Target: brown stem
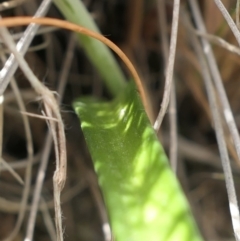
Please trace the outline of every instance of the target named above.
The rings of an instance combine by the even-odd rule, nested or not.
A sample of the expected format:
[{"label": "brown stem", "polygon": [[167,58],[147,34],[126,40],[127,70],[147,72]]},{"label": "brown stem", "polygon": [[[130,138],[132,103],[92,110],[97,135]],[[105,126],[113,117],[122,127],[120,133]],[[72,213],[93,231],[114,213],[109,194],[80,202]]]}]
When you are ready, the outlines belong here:
[{"label": "brown stem", "polygon": [[146,112],[149,110],[146,96],[142,83],[138,74],[130,60],[128,58],[119,47],[118,47],[111,41],[100,34],[92,31],[76,24],[63,20],[51,18],[43,18],[21,17],[12,17],[10,18],[2,18],[0,21],[0,26],[13,27],[13,26],[26,25],[33,23],[44,25],[53,26],[66,29],[86,35],[94,38],[104,43],[105,44],[115,52],[122,60],[125,63],[129,70],[136,84]]}]

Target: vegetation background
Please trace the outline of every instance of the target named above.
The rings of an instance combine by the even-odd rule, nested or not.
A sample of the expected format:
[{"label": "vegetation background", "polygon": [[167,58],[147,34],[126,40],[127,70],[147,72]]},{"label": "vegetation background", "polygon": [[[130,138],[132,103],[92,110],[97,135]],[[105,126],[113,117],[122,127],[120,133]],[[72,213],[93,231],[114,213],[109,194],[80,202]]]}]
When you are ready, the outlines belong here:
[{"label": "vegetation background", "polygon": [[[102,226],[106,213],[89,154],[76,116],[71,106],[74,99],[83,95],[92,95],[98,98],[111,99],[111,95],[95,68],[87,58],[82,48],[76,42],[73,34],[63,30],[46,27],[42,27],[40,32],[34,39],[26,55],[26,59],[37,77],[51,90],[55,90],[64,78],[67,82],[64,91],[61,108],[66,130],[68,167],[66,184],[62,196],[63,220],[65,240],[94,241],[104,240]],[[198,58],[193,50],[188,28],[184,19],[184,11],[192,14],[187,1],[181,1],[181,8],[174,73],[176,88],[177,108],[178,150],[177,175],[189,201],[200,230],[205,240],[216,240],[221,241],[234,240],[225,183],[215,135],[210,115],[210,109],[206,95],[204,84],[201,78],[201,69]],[[161,46],[159,19],[159,12],[157,1],[128,0],[85,0],[84,3],[103,34],[119,46],[130,58],[141,76],[150,99],[154,119],[157,116],[164,91],[164,58]],[[21,114],[18,109],[16,99],[10,86],[5,92],[3,128],[2,157],[16,170],[20,178],[24,178],[26,165],[27,145]],[[238,126],[240,122],[240,108],[239,95],[240,91],[239,72],[239,49],[233,52],[230,47],[225,48],[220,45],[220,41],[209,36],[228,97]],[[0,240],[5,238],[13,231],[20,208],[20,201],[23,188],[9,171],[2,165],[0,180]],[[55,167],[55,161],[54,150],[52,150],[48,164],[40,208],[36,220],[34,241],[53,240],[55,235],[53,225],[54,213],[52,177]],[[219,37],[232,44],[237,46],[236,40],[224,19],[213,1],[201,0],[199,4],[208,33]],[[48,131],[48,127],[44,121],[38,118],[29,117],[33,139],[34,149],[34,163],[31,184],[30,201],[32,196]],[[36,94],[19,68],[15,74],[15,78],[18,84],[28,112],[41,115],[41,105],[36,100]],[[6,9],[2,0],[0,6],[2,17],[25,15],[33,15],[41,2],[37,0],[25,1],[13,0],[14,7]],[[225,134],[231,159],[236,190],[237,194],[240,186],[240,163],[233,147],[230,135],[225,128]],[[159,138],[163,144],[167,153],[171,145],[169,135],[169,119],[167,115],[159,132]],[[165,13],[167,18],[168,34],[170,35],[173,6],[173,1],[166,1]],[[28,221],[28,210],[20,229],[13,240],[19,241],[24,239]],[[235,21],[236,18],[236,1],[224,0],[224,4]],[[47,16],[57,18],[62,18],[61,14],[52,3]],[[15,36],[23,31],[24,27],[11,28],[11,34]],[[1,52],[8,55],[8,51],[5,46],[1,44]],[[128,78],[126,70],[122,69]]]}]

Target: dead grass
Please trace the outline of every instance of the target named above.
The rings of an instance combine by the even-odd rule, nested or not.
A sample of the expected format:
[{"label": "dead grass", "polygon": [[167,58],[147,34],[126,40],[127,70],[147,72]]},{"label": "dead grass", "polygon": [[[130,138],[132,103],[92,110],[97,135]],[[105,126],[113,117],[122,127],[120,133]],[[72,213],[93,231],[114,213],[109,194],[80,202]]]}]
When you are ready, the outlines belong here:
[{"label": "dead grass", "polygon": [[[54,221],[54,203],[52,179],[56,164],[56,156],[48,129],[57,130],[56,121],[48,120],[48,126],[44,120],[21,114],[20,111],[42,115],[42,109],[48,115],[54,118],[62,118],[65,126],[68,167],[66,183],[61,196],[62,209],[63,231],[65,240],[104,240],[102,225],[107,222],[106,213],[88,152],[77,119],[72,110],[71,103],[77,97],[84,94],[89,94],[105,98],[111,98],[96,70],[86,58],[82,49],[76,45],[74,38],[64,30],[44,29],[43,33],[35,37],[31,47],[38,46],[39,50],[26,53],[26,59],[37,78],[52,91],[57,91],[62,100],[60,106],[61,117],[44,105],[43,92],[36,94],[21,70],[18,69],[14,76],[15,80],[4,92],[4,102],[2,144],[2,157],[25,183],[29,183],[29,193],[25,194],[25,201],[21,203],[24,188],[5,166],[1,163],[0,190],[0,238],[4,240],[11,235],[11,240],[21,240],[27,237],[31,240],[30,229],[34,230],[34,240],[57,240]],[[211,110],[202,78],[202,67],[199,56],[194,50],[193,37],[197,32],[186,23],[185,13],[194,14],[185,1],[181,1],[181,7],[174,70],[173,74],[176,92],[176,109],[171,105],[173,111],[169,110],[163,122],[159,135],[169,153],[173,143],[169,137],[173,125],[168,123],[176,111],[178,136],[173,156],[177,155],[176,171],[185,192],[190,201],[192,209],[205,240],[234,240],[234,233],[232,228],[226,187],[217,144]],[[152,106],[152,115],[156,118],[162,100],[164,87],[164,72],[167,56],[162,47],[163,39],[160,34],[164,33],[166,42],[170,40],[173,1],[168,1],[163,10],[166,16],[165,31],[159,25],[159,14],[155,1],[131,1],[131,4],[126,1],[94,1],[85,1],[104,34],[122,48],[132,60],[142,78]],[[208,35],[198,30],[197,34],[210,41],[230,105],[238,128],[240,107],[239,100],[240,87],[239,78],[239,55],[231,49],[230,45],[223,45],[216,36],[239,48],[236,40],[225,20],[213,1],[199,1]],[[219,113],[230,158],[236,190],[240,188],[240,166],[239,159],[232,140],[232,136],[224,119],[224,113]],[[20,4],[9,10],[2,11],[2,16],[33,15],[40,1],[34,1]],[[40,203],[35,208],[37,215],[31,217],[30,212],[41,172],[44,172],[43,186],[39,193]],[[235,22],[236,19],[236,2],[225,0],[224,4]],[[61,18],[60,13],[52,6],[47,14],[51,17]],[[11,34],[20,33],[25,28],[17,27],[11,29]],[[9,57],[6,46],[2,45],[2,56]],[[222,109],[221,96],[218,95],[216,104]],[[32,172],[26,171],[30,159],[32,163]],[[59,139],[59,135],[55,134],[55,144]],[[65,143],[59,143],[54,148],[58,150],[60,145]],[[33,217],[36,224],[30,227]],[[17,222],[19,227],[12,233]],[[2,57],[2,67],[6,60]],[[43,87],[45,92],[52,93]],[[214,84],[214,92],[217,92]],[[59,97],[53,94],[53,98]]]}]

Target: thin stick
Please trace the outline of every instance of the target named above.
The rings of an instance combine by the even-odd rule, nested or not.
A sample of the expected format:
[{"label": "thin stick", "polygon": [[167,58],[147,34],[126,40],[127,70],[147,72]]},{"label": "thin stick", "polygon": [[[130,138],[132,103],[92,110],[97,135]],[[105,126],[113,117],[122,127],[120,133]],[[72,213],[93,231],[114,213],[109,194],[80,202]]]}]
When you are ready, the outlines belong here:
[{"label": "thin stick", "polygon": [[[64,186],[66,177],[66,149],[64,127],[59,108],[55,100],[53,93],[40,82],[36,77],[31,70],[23,57],[17,50],[9,32],[5,28],[1,28],[0,32],[5,44],[12,52],[17,60],[19,65],[31,84],[34,89],[38,93],[43,97],[43,101],[45,108],[50,116],[54,115],[59,121],[57,123],[57,132],[58,138],[54,139],[56,140],[55,146],[57,146],[56,161],[56,170],[54,174],[54,188],[54,195],[56,203],[55,211],[56,219],[55,219],[57,230],[57,234],[58,240],[63,241],[62,223],[62,219],[58,219],[60,212],[61,214],[60,197],[60,193]],[[26,239],[31,241],[32,237],[30,239]]]},{"label": "thin stick", "polygon": [[49,158],[48,159],[52,146],[52,139],[51,134],[48,133],[46,138],[45,139],[44,145],[43,154],[41,158],[40,166],[38,172],[36,182],[34,189],[33,198],[30,211],[30,215],[28,220],[26,238],[25,236],[25,241],[28,240],[32,241],[31,240],[31,237],[33,237],[34,228],[35,228],[36,215],[41,194],[42,186],[45,177],[46,171],[46,170]]},{"label": "thin stick", "polygon": [[[28,158],[24,159],[21,159],[16,161],[10,162],[8,162],[8,165],[13,169],[21,169],[26,168],[26,167],[28,163]],[[40,156],[41,153],[39,153],[33,157],[32,165],[33,164],[35,164],[39,162]],[[6,171],[7,169],[8,168],[2,167],[1,166],[1,171]]]},{"label": "thin stick", "polygon": [[49,209],[45,200],[43,199],[45,198],[41,198],[41,207],[42,205],[41,210],[42,214],[45,225],[46,228],[49,234],[51,241],[57,241],[56,234],[54,226],[53,221],[50,214]]},{"label": "thin stick", "polygon": [[168,107],[171,91],[172,80],[173,74],[174,64],[175,60],[175,56],[177,40],[178,27],[179,17],[180,4],[180,0],[174,0],[173,12],[172,23],[171,36],[169,54],[168,58],[168,62],[166,71],[166,75],[164,91],[163,100],[162,102],[160,111],[154,124],[154,129],[158,132],[162,122],[164,116]]},{"label": "thin stick", "polygon": [[237,27],[232,18],[225,7],[221,1],[222,0],[214,0],[217,6],[221,12],[223,16],[227,22],[235,37],[240,47],[240,33]]},{"label": "thin stick", "polygon": [[[208,165],[218,169],[222,169],[221,161],[218,155],[216,154],[207,147],[202,146],[191,141],[181,136],[178,136],[179,152],[179,157],[181,157],[187,159],[192,162],[195,162]],[[167,147],[171,145],[169,132],[168,134],[164,132],[160,134],[163,136],[163,145]],[[231,163],[234,171],[238,173],[240,173],[237,168],[239,167],[234,163]]]},{"label": "thin stick", "polygon": [[[6,61],[4,66],[0,72],[0,95],[2,95],[7,87],[16,70],[18,66],[18,64],[13,54],[11,54],[7,61]],[[24,55],[28,49],[29,46],[36,33],[38,30],[39,26],[35,24],[31,23],[27,28],[24,33],[23,35],[17,44],[17,50]],[[34,17],[38,17],[45,16],[49,8],[52,1],[53,0],[43,0],[40,6],[34,16]]]},{"label": "thin stick", "polygon": [[[27,144],[27,154],[28,154],[26,167],[25,178],[24,183],[25,183],[23,191],[22,198],[20,205],[20,209],[15,227],[14,228],[10,235],[4,239],[4,241],[8,241],[14,239],[14,238],[18,233],[22,223],[25,213],[25,211],[29,195],[31,183],[32,170],[33,158],[33,143],[30,125],[29,120],[27,116],[22,116],[24,128],[25,129]],[[13,77],[10,83],[10,84],[13,91],[19,107],[20,111],[26,111],[26,109],[18,87],[16,82],[14,78]],[[2,54],[1,58],[5,61],[6,61],[5,55],[4,57]]]},{"label": "thin stick", "polygon": [[49,120],[57,122],[59,121],[55,118],[41,115],[27,112],[20,111],[21,114],[31,117],[45,120]]},{"label": "thin stick", "polygon": [[[16,236],[20,228],[22,221],[24,217],[26,207],[30,190],[32,176],[33,154],[33,142],[32,137],[29,120],[27,116],[22,116],[25,130],[26,134],[27,146],[28,158],[26,168],[25,180],[25,184],[23,193],[22,197],[21,206],[17,223],[13,231],[5,241],[12,240],[14,236]],[[13,78],[11,82],[10,83],[13,90],[19,106],[20,111],[26,112],[26,109],[15,79]]]},{"label": "thin stick", "polygon": [[[238,131],[229,102],[226,93],[220,73],[210,44],[207,39],[203,38],[201,38],[201,40],[204,50],[205,55],[208,62],[211,73],[214,81],[223,110],[224,117],[227,124],[233,140],[234,145],[238,155],[239,161],[240,159],[240,139]],[[193,12],[193,18],[195,19],[197,27],[201,32],[206,33],[206,29],[203,22],[198,6],[196,0],[189,1],[189,2]]]},{"label": "thin stick", "polygon": [[59,85],[57,90],[58,96],[58,101],[59,105],[61,103],[67,81],[71,66],[73,58],[75,46],[76,46],[75,35],[73,32],[70,37],[66,52],[65,54],[64,61],[61,68],[62,70],[60,74],[59,81]]},{"label": "thin stick", "polygon": [[[54,30],[55,31],[59,30],[59,28],[53,27],[40,27],[37,31],[35,35],[35,37],[39,35],[45,34],[50,32],[51,34]],[[25,32],[18,32],[20,33],[16,33],[11,35],[14,40],[17,40],[23,37],[24,33]],[[2,41],[0,38],[0,43],[2,43]]]},{"label": "thin stick", "polygon": [[173,84],[171,89],[170,104],[169,110],[170,126],[170,136],[171,140],[170,153],[169,157],[172,169],[176,175],[177,172],[177,168],[178,154],[178,141],[177,134],[178,136],[177,129],[177,114],[176,95],[175,84]]},{"label": "thin stick", "polygon": [[[170,107],[169,111],[170,125],[170,137],[171,141],[170,142],[171,144],[169,148],[170,150],[170,160],[171,166],[174,172],[176,173],[177,169],[177,159],[178,149],[177,130],[177,126],[176,105],[176,101],[175,82],[173,77],[171,92],[170,95]],[[165,1],[163,0],[158,0],[158,16],[159,24],[160,28],[159,31],[161,34],[161,45],[165,62],[166,64],[169,53],[168,52],[169,47],[168,38],[166,17],[165,10]]]},{"label": "thin stick", "polygon": [[[0,158],[2,157],[2,153],[3,141],[3,108],[4,108],[3,104],[4,100],[4,96],[2,94],[0,97]],[[1,158],[0,161],[0,166],[1,166],[2,162],[1,164],[2,160]],[[3,168],[0,167],[0,171],[1,173],[1,169]]]},{"label": "thin stick", "polygon": [[[200,47],[197,40],[194,42],[194,46],[198,55],[201,64],[203,69],[202,73],[204,78],[208,96],[211,107],[215,128],[220,153],[225,177],[227,191],[228,195],[230,210],[234,232],[235,234],[236,240],[240,241],[240,218],[237,200],[230,163],[226,145],[224,137],[223,126],[222,128],[221,117],[218,108],[213,85],[211,81],[211,77],[204,57]],[[203,23],[201,17],[197,3],[195,0],[189,0],[193,13],[193,18],[195,18],[196,23],[199,29],[205,32],[205,28]],[[204,54],[205,54],[207,58],[214,58],[209,44],[206,39],[202,39],[203,46],[204,50]],[[218,70],[216,66],[214,66],[215,61],[213,62],[208,62],[211,68],[213,67]],[[215,81],[216,88],[218,88],[216,81],[216,77],[212,72],[212,76]],[[218,89],[219,98],[223,98],[220,94]],[[191,37],[195,40],[195,35]],[[210,52],[212,55],[209,56]]]},{"label": "thin stick", "polygon": [[[43,150],[43,154],[41,163],[38,174],[37,179],[34,195],[34,198],[32,203],[31,216],[28,223],[28,230],[26,239],[30,239],[29,238],[34,235],[32,234],[35,226],[36,215],[38,208],[38,204],[40,199],[40,195],[46,171],[46,169],[50,153],[52,146],[52,137],[50,133],[48,133],[46,139],[45,144]],[[57,91],[59,94],[58,103],[60,103],[62,98],[66,83],[67,79],[73,56],[73,50],[75,46],[75,42],[72,35],[70,40],[69,45],[67,49],[66,56],[64,59],[65,60],[63,64],[62,70],[63,70],[60,76],[58,89]]]},{"label": "thin stick", "polygon": [[[240,138],[239,134],[238,129],[234,120],[234,118],[227,99],[225,100],[226,95],[222,96],[220,94],[220,97],[225,101],[222,104],[224,108],[224,115],[233,140],[234,144],[238,157],[239,161],[240,159]],[[235,37],[240,47],[240,32],[237,27],[232,18],[223,4],[220,0],[214,0],[219,9],[227,22]],[[240,230],[239,229],[239,234],[240,234]],[[239,235],[239,240],[240,238],[240,236]]]},{"label": "thin stick", "polygon": [[212,83],[210,74],[204,57],[201,48],[200,44],[195,41],[194,42],[197,54],[199,58],[202,69],[203,80],[204,79],[210,106],[212,113],[217,140],[224,172],[225,180],[228,194],[230,210],[234,232],[236,236],[236,240],[240,240],[240,218],[237,199],[234,184],[230,162],[224,135],[223,127],[221,121],[221,117],[216,98],[214,88]]},{"label": "thin stick", "polygon": [[[83,182],[80,182],[70,189],[65,191],[65,194],[64,192],[61,199],[62,203],[63,204],[69,202],[69,201],[76,196],[84,190],[88,188],[89,184],[86,183],[86,181],[81,181]],[[16,201],[8,200],[4,198],[0,197],[0,211],[2,212],[16,214],[20,211],[21,207],[21,205]],[[54,209],[54,200],[52,199],[46,202],[47,207],[50,209]],[[44,207],[41,201],[38,208],[38,210],[40,210]],[[31,210],[31,206],[27,205],[29,206],[26,206],[26,210],[29,211]]]},{"label": "thin stick", "polygon": [[[35,97],[36,99],[36,95],[35,91],[30,88],[26,89],[21,90],[22,97],[25,101],[29,101],[34,99]],[[8,92],[4,94],[5,104],[8,104],[10,102],[16,101],[14,100],[16,99],[13,91],[8,91]]]},{"label": "thin stick", "polygon": [[[0,164],[3,165],[5,168],[5,170],[8,170],[17,181],[18,182],[22,185],[24,185],[24,181],[23,180],[20,176],[11,166],[11,165],[2,158],[1,157]],[[0,167],[2,171],[2,167],[0,165]]]},{"label": "thin stick", "polygon": [[214,43],[227,50],[238,55],[240,55],[240,48],[228,42],[222,38],[219,37],[211,34],[203,33],[199,31],[195,30],[193,30],[197,35],[207,39],[213,43]]},{"label": "thin stick", "polygon": [[[3,159],[2,160],[2,155],[3,139],[3,110],[4,106],[3,108],[4,97],[2,94],[0,97],[0,174],[2,171],[2,167],[3,167],[5,163]],[[5,165],[6,168],[8,168],[8,170],[12,171],[12,169]],[[14,173],[15,173],[13,170],[12,174],[14,177]]]},{"label": "thin stick", "polygon": [[[141,98],[145,109],[146,111],[149,109],[148,106],[146,95],[142,84],[137,72],[132,64],[125,54],[123,53],[121,49],[108,39],[106,38],[102,35],[75,24],[62,20],[50,18],[41,18],[21,17],[15,17],[11,18],[5,18],[1,19],[0,24],[0,26],[4,26],[8,27],[26,25],[30,23],[33,23],[63,28],[76,32],[92,37],[104,43],[105,44],[115,52],[122,60],[125,63],[129,70],[136,84]],[[2,79],[0,74],[0,88]],[[171,60],[171,62],[175,59]]]},{"label": "thin stick", "polygon": [[240,26],[239,20],[240,10],[240,0],[237,0],[236,9],[236,25],[238,28],[239,30]]},{"label": "thin stick", "polygon": [[[45,175],[47,165],[52,145],[52,137],[50,133],[48,133],[46,138],[41,165],[38,173],[36,186],[34,194],[34,199],[32,203],[32,207],[31,214],[32,218],[29,219],[28,227],[28,234],[26,240],[28,237],[28,239],[33,236],[33,231],[35,226],[36,214],[38,209],[38,205],[41,191]],[[75,46],[75,42],[73,36],[72,36],[70,40],[69,45],[67,49],[66,56],[64,59],[65,60],[63,64],[62,70],[63,70],[60,76],[58,89],[57,91],[59,94],[58,103],[60,103],[62,98],[66,83],[73,56],[73,50]],[[58,216],[58,217],[61,216],[61,212]],[[52,122],[53,128],[55,128],[53,124]],[[57,203],[58,206],[61,203]]]}]

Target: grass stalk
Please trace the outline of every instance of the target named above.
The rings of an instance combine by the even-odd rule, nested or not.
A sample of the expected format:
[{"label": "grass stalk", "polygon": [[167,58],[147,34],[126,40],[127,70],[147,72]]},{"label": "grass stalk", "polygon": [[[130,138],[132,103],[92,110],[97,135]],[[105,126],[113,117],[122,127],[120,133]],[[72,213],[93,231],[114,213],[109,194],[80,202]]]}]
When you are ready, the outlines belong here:
[{"label": "grass stalk", "polygon": [[[108,47],[104,44],[88,36],[78,35],[78,39],[80,44],[84,49],[87,55],[90,60],[96,67],[112,95],[114,96],[118,94],[122,90],[125,85],[126,80],[116,60],[111,52]],[[76,0],[54,0],[55,4],[62,13],[67,20],[77,24],[94,31],[95,32],[100,32],[97,26],[92,17],[86,8],[82,1]]]}]

